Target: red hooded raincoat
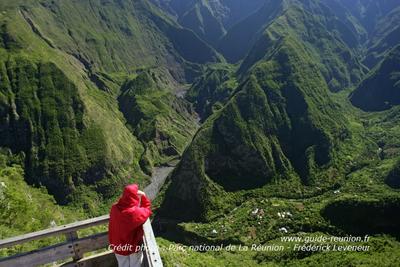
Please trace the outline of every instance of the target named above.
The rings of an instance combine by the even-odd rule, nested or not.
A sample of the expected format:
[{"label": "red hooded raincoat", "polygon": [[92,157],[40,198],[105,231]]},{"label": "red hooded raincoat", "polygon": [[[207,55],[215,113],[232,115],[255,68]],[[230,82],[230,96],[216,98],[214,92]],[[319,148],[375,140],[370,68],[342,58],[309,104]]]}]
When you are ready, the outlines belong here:
[{"label": "red hooded raincoat", "polygon": [[138,187],[136,184],[132,184],[125,187],[123,194],[119,201],[112,206],[110,214],[109,227],[109,233],[108,231],[110,248],[117,254],[126,256],[139,251],[142,243],[143,234],[143,230],[142,226],[150,216],[152,212],[151,209],[151,202],[146,196],[142,196],[140,202],[140,197],[138,194]]}]

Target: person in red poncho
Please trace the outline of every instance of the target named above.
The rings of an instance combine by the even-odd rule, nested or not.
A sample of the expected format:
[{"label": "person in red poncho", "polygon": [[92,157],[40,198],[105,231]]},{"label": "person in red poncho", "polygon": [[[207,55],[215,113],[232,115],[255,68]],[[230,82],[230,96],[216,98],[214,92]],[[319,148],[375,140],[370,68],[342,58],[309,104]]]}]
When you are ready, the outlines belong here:
[{"label": "person in red poncho", "polygon": [[123,194],[119,201],[113,205],[110,212],[109,229],[108,233],[110,248],[115,253],[119,267],[126,267],[141,266],[143,259],[143,254],[141,248],[143,236],[143,230],[142,226],[150,216],[152,214],[150,201],[143,192],[138,189],[138,185],[134,184],[125,187]]}]

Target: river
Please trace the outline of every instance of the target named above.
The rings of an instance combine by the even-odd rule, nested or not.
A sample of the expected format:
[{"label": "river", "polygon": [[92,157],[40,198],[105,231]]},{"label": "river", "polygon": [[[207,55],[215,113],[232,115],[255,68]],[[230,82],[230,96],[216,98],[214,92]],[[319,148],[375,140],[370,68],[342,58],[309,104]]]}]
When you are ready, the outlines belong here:
[{"label": "river", "polygon": [[154,168],[153,174],[151,178],[151,183],[147,186],[145,187],[144,191],[148,197],[152,200],[156,197],[158,193],[165,181],[168,176],[172,171],[175,167],[168,166],[166,167],[158,167]]}]

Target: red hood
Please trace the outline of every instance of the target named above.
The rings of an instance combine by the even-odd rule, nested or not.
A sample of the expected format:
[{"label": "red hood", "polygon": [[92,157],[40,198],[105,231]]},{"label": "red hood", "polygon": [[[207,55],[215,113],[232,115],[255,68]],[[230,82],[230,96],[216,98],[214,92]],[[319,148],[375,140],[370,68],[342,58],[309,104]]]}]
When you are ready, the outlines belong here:
[{"label": "red hood", "polygon": [[119,200],[117,204],[118,208],[123,209],[129,208],[134,206],[138,206],[139,202],[138,189],[138,185],[136,184],[132,184],[125,187],[124,190],[122,197]]},{"label": "red hood", "polygon": [[[151,209],[151,204],[149,200],[145,195],[141,196],[138,195],[138,184],[132,184],[127,186],[126,186],[122,195],[118,202],[112,206],[110,213],[109,228],[108,234],[109,238],[109,244],[114,247],[109,247],[117,254],[126,256],[139,251],[143,238],[143,228],[142,226],[150,216],[152,214]],[[125,245],[129,245],[126,251],[123,248]],[[141,198],[141,204],[139,201]]]}]

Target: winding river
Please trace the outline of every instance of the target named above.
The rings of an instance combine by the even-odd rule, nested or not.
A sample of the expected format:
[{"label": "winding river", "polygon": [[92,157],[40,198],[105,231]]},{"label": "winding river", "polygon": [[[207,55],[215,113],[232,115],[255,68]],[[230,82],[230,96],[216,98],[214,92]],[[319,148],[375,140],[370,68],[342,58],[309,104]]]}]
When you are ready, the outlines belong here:
[{"label": "winding river", "polygon": [[156,197],[158,193],[165,181],[168,176],[172,171],[175,167],[172,167],[169,166],[165,167],[158,167],[154,168],[153,174],[151,178],[151,183],[147,186],[145,187],[144,191],[148,197],[152,200]]}]

